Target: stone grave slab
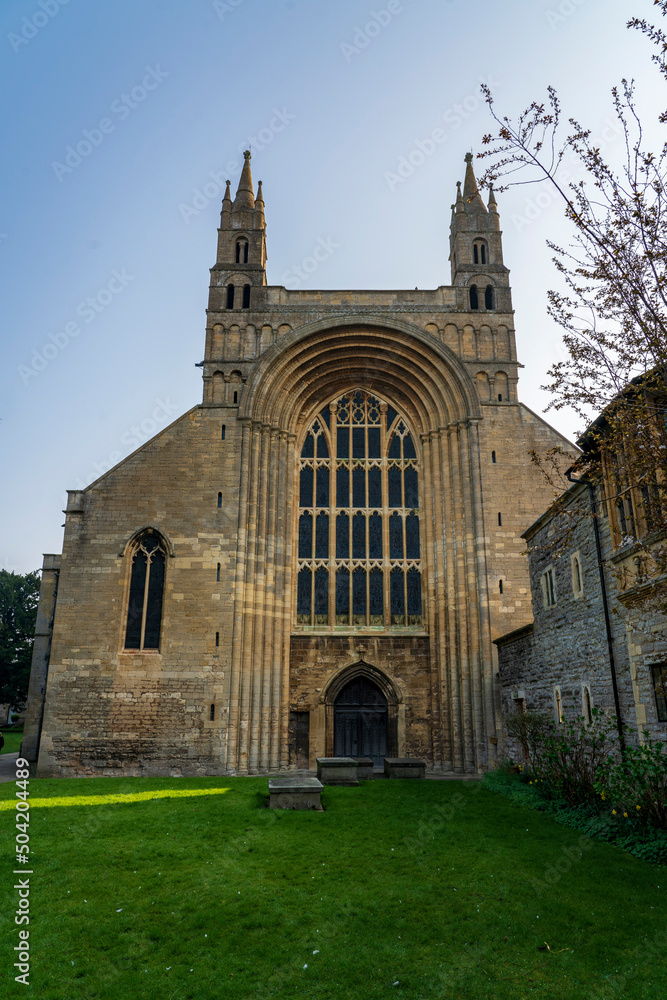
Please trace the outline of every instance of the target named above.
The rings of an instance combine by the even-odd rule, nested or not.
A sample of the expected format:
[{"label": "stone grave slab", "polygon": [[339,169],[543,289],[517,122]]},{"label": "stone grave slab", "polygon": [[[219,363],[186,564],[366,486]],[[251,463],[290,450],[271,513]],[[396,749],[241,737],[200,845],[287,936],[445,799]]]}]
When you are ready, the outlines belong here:
[{"label": "stone grave slab", "polygon": [[292,776],[284,778],[269,778],[269,809],[315,810],[322,811],[321,794],[323,784],[316,778],[308,776]]},{"label": "stone grave slab", "polygon": [[358,786],[357,763],[352,757],[333,757],[331,758],[317,758],[317,778],[325,785]]},{"label": "stone grave slab", "polygon": [[356,758],[357,770],[357,779],[372,780],[373,778],[373,768],[374,766],[372,758],[366,757]]},{"label": "stone grave slab", "polygon": [[415,758],[388,758],[384,757],[384,773],[389,778],[425,778],[425,774],[426,766],[425,761]]}]

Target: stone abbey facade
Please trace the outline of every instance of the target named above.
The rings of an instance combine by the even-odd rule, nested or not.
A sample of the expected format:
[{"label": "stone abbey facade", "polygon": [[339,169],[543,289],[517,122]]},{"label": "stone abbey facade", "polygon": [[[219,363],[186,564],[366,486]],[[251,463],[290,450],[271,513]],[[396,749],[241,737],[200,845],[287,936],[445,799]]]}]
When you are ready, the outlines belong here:
[{"label": "stone abbey facade", "polygon": [[227,774],[314,767],[317,755],[421,756],[431,769],[465,774],[485,770],[502,752],[501,704],[493,639],[532,620],[528,565],[521,535],[553,499],[528,453],[570,444],[517,399],[518,370],[508,269],[503,263],[500,221],[493,192],[485,206],[477,187],[470,154],[452,211],[450,235],[451,283],[432,290],[294,291],[267,283],[264,200],[252,181],[248,152],[234,201],[227,186],[211,275],[201,402],[87,488],[69,493],[63,553],[45,558],[23,754],[38,761],[37,775],[118,774]]}]

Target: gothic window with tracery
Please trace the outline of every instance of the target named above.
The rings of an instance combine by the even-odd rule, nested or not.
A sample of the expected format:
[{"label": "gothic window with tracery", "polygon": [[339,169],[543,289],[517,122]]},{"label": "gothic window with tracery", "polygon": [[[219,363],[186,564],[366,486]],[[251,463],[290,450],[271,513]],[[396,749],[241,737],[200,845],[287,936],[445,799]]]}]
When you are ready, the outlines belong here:
[{"label": "gothic window with tracery", "polygon": [[132,563],[125,640],[125,649],[159,650],[166,557],[165,547],[158,533],[150,529],[138,536],[133,545],[132,552]]},{"label": "gothic window with tracery", "polygon": [[297,625],[344,628],[421,626],[423,622],[421,580],[418,468],[416,449],[405,421],[392,406],[359,388],[328,404],[311,424],[302,446],[299,464],[299,511],[297,549]]}]

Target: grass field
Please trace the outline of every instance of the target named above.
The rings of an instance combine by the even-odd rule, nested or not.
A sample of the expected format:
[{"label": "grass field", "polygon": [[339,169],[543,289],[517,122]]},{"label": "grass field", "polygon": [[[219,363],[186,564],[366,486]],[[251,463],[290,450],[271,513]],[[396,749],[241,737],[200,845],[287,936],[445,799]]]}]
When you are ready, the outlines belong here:
[{"label": "grass field", "polygon": [[[42,1000],[198,1000],[281,998],[360,1000],[388,997],[499,1000],[534,997],[557,1000],[621,1000],[664,997],[667,966],[667,869],[644,863],[607,844],[581,839],[580,834],[489,792],[476,783],[384,781],[324,791],[325,813],[276,812],[264,809],[266,778],[192,779],[115,779],[31,781],[31,993]],[[13,918],[13,812],[8,806],[15,789],[12,783],[0,785],[0,815],[6,895],[12,902],[1,914],[6,996],[25,996],[24,986],[11,982],[12,947],[18,942]],[[149,799],[170,789],[176,797]]]},{"label": "grass field", "polygon": [[20,747],[23,736],[23,729],[18,730],[10,729],[12,730],[1,729],[4,740],[4,746],[1,752],[4,753],[12,753],[19,752]]}]

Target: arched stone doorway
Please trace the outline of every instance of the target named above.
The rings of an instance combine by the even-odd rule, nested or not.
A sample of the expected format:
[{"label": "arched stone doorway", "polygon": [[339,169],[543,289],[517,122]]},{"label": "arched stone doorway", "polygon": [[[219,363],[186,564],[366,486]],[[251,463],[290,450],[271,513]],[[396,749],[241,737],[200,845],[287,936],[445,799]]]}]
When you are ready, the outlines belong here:
[{"label": "arched stone doorway", "polygon": [[334,756],[355,757],[371,757],[375,767],[382,767],[383,758],[388,755],[388,705],[386,697],[375,683],[364,675],[358,675],[346,684],[335,699],[334,706]]},{"label": "arched stone doorway", "polygon": [[394,683],[383,671],[361,660],[338,672],[330,681],[320,698],[324,709],[324,756],[343,756],[372,757],[375,766],[381,768],[384,756],[394,757],[400,755],[399,748],[403,746],[405,722],[402,698]]}]

